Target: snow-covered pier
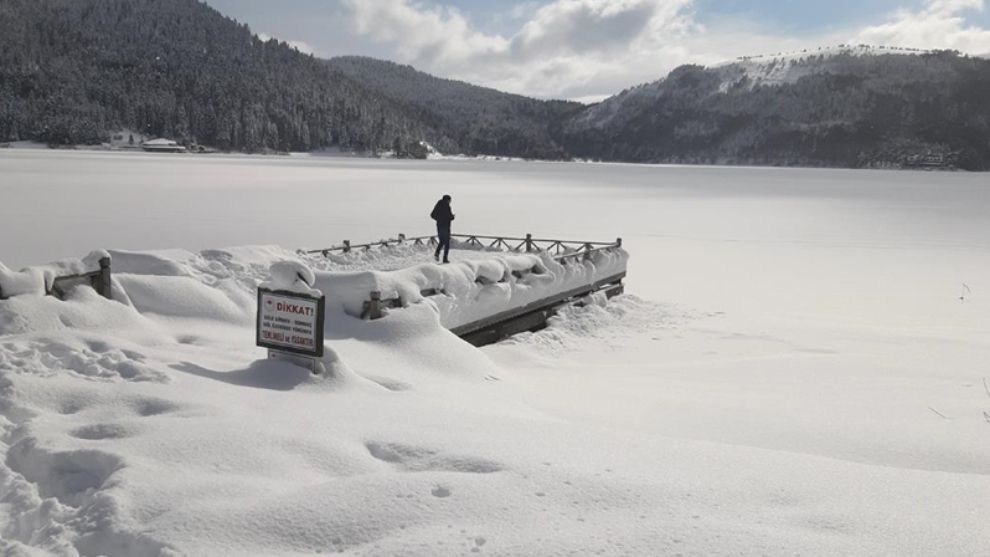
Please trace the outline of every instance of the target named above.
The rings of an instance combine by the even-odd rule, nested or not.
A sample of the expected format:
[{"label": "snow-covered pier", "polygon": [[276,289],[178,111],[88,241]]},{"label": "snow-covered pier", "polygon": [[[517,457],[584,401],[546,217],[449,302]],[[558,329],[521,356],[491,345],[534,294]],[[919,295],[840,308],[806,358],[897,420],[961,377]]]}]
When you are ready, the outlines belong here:
[{"label": "snow-covered pier", "polygon": [[[415,306],[429,309],[432,316],[423,327],[444,329],[479,347],[519,333],[541,329],[562,307],[606,300],[624,292],[628,255],[619,239],[613,242],[585,242],[473,235],[457,235],[452,243],[451,263],[442,265],[431,261],[436,236],[400,237],[357,246],[348,242],[329,248],[294,252],[273,246],[207,250],[198,254],[177,250],[154,252],[98,251],[81,260],[68,260],[13,272],[0,265],[0,299],[30,295],[74,299],[70,291],[77,286],[91,286],[102,298],[114,300],[143,313],[202,318],[245,324],[253,322],[258,314],[250,302],[259,286],[327,298],[326,338],[351,338],[340,332],[357,324],[347,324],[348,318],[366,321],[388,320],[390,314]],[[31,321],[35,309],[23,309],[15,322]]]},{"label": "snow-covered pier", "polygon": [[[332,273],[318,280],[316,288],[345,307],[345,311],[353,316],[375,320],[384,318],[389,311],[430,299],[436,304],[442,325],[470,343],[480,346],[492,343],[517,333],[541,329],[558,309],[568,304],[583,303],[591,296],[600,295],[610,298],[623,292],[628,254],[623,250],[621,238],[611,242],[584,242],[538,239],[530,235],[520,238],[477,235],[454,235],[455,263],[451,265],[419,264],[398,268],[394,261],[378,259],[378,268],[350,273]],[[338,246],[304,252],[311,258],[334,258],[378,249],[405,248],[424,254],[437,244],[436,236],[407,237],[400,235],[396,238],[357,246],[348,241]]]}]

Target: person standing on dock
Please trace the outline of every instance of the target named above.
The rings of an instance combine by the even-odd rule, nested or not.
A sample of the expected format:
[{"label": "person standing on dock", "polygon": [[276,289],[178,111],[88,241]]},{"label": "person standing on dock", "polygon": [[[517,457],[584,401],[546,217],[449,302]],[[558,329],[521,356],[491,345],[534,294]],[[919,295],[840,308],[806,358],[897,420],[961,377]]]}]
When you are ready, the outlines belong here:
[{"label": "person standing on dock", "polygon": [[451,236],[451,223],[455,218],[450,205],[452,199],[450,195],[444,195],[442,199],[438,201],[431,213],[431,218],[436,221],[437,226],[438,244],[434,257],[436,261],[440,261],[440,254],[443,250],[443,263],[449,263],[449,255]]}]

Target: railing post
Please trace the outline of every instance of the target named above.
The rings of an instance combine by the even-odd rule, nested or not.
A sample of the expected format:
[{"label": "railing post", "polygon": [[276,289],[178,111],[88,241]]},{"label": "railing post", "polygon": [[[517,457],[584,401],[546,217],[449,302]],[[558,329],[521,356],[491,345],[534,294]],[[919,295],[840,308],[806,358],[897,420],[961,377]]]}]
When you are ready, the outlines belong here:
[{"label": "railing post", "polygon": [[617,238],[616,243],[616,247],[621,248],[622,248],[623,244],[623,239],[621,238]]},{"label": "railing post", "polygon": [[533,251],[533,247],[532,234],[527,233],[526,238],[526,252],[529,253]]},{"label": "railing post", "polygon": [[585,261],[589,261],[591,259],[591,255],[593,247],[590,243],[586,243],[584,247],[585,252],[584,255],[584,259]]},{"label": "railing post", "polygon": [[369,319],[374,320],[381,319],[383,316],[381,300],[381,292],[377,291],[373,291],[371,294],[371,299],[369,305]]},{"label": "railing post", "polygon": [[351,250],[351,242],[348,240],[344,240],[343,245],[344,243],[344,247],[343,252],[348,254]]},{"label": "railing post", "polygon": [[406,240],[406,235],[402,233],[401,232],[398,236],[398,243],[403,244]]},{"label": "railing post", "polygon": [[110,257],[104,257],[99,260],[100,270],[97,280],[96,289],[98,294],[108,299],[112,299],[111,261]]}]

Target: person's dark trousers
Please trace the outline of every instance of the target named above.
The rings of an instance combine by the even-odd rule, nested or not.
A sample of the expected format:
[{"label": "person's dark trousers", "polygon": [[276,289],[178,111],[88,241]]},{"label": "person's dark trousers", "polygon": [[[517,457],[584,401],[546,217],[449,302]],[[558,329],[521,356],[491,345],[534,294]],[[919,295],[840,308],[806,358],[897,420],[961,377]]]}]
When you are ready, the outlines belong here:
[{"label": "person's dark trousers", "polygon": [[438,226],[437,233],[438,231],[438,245],[434,257],[439,258],[441,251],[443,251],[443,261],[448,263],[451,237],[451,232],[450,227]]}]

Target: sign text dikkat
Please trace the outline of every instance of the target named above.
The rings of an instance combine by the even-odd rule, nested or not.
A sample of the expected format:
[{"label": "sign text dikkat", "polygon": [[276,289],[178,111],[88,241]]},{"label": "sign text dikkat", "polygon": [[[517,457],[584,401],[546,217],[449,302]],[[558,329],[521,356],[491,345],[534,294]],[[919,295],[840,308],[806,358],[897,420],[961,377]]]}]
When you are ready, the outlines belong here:
[{"label": "sign text dikkat", "polygon": [[257,345],[265,348],[314,357],[322,357],[324,352],[325,297],[316,298],[296,293],[258,289]]}]

